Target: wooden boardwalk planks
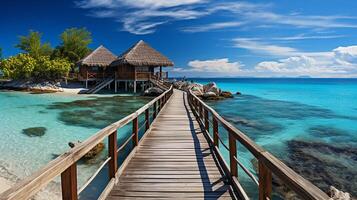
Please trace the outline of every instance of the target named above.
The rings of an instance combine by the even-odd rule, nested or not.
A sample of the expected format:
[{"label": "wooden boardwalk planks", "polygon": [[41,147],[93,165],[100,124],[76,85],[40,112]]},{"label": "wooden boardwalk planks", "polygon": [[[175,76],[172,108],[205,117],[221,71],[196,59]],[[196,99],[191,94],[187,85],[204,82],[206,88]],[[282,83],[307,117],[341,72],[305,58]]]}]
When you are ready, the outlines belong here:
[{"label": "wooden boardwalk planks", "polygon": [[157,117],[150,132],[140,145],[138,150],[124,171],[119,178],[119,182],[114,187],[107,199],[201,199],[232,199],[230,186],[225,183],[225,179],[215,161],[210,148],[188,104],[186,97],[182,91],[175,90],[172,97],[164,108]]}]

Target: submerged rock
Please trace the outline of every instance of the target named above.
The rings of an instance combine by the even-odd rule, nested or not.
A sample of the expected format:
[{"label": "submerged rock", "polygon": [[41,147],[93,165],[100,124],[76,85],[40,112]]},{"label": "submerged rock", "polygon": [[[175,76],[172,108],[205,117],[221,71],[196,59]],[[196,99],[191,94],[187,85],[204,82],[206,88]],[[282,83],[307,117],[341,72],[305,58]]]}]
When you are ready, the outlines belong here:
[{"label": "submerged rock", "polygon": [[236,92],[236,95],[241,95],[241,92]]},{"label": "submerged rock", "polygon": [[158,96],[164,92],[163,90],[157,87],[151,87],[144,91],[144,96]]},{"label": "submerged rock", "polygon": [[23,129],[23,134],[25,134],[30,137],[38,137],[42,136],[46,133],[47,129],[44,127],[30,127],[32,128]]},{"label": "submerged rock", "polygon": [[233,94],[231,92],[227,91],[222,91],[220,95],[221,96],[225,98],[233,98]]},{"label": "submerged rock", "polygon": [[298,173],[326,192],[328,193],[331,185],[339,188],[344,191],[349,192],[354,196],[357,196],[357,148],[353,146],[346,146],[340,147],[331,145],[331,144],[320,142],[305,141],[297,140],[288,141],[289,160],[288,158],[285,163]]},{"label": "submerged rock", "polygon": [[67,125],[76,126],[95,128],[103,128],[134,112],[153,98],[151,97],[142,97],[115,96],[111,97],[92,97],[89,99],[72,101],[70,102],[57,102],[50,105],[45,108],[51,110],[58,110],[59,112],[58,119]]},{"label": "submerged rock", "polygon": [[[98,144],[87,153],[83,156],[83,159],[92,159],[96,157],[98,155],[104,150],[105,146],[106,145],[102,142],[101,142]],[[69,142],[68,145],[72,148],[73,148],[77,145],[81,143],[80,141],[76,142]]]},{"label": "submerged rock", "polygon": [[344,136],[349,134],[345,131],[341,129],[336,128],[329,126],[315,126],[310,128],[309,128],[308,132],[309,132],[313,135],[317,137],[325,137],[340,136]]}]

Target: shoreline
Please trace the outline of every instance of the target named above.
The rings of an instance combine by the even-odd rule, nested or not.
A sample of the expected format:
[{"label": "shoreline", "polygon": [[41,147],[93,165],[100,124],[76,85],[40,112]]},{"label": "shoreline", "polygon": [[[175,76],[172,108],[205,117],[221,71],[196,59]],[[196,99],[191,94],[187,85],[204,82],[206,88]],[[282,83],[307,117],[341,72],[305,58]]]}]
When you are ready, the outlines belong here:
[{"label": "shoreline", "polygon": [[24,92],[28,92],[34,94],[44,94],[48,93],[65,94],[76,95],[88,89],[84,88],[80,83],[72,82],[74,83],[69,83],[66,85],[62,83],[54,84],[48,82],[38,83],[30,83],[22,81],[15,81],[11,82],[6,82],[2,84],[0,84],[0,91],[3,90]]}]

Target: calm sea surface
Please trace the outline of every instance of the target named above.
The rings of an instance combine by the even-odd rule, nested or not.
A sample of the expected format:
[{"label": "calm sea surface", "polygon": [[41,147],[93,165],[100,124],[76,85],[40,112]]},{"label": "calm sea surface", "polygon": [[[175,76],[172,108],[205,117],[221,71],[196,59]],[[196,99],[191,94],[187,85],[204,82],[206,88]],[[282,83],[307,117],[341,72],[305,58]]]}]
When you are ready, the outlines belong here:
[{"label": "calm sea surface", "polygon": [[[243,95],[237,95],[232,99],[207,102],[223,116],[235,125],[255,141],[281,159],[299,173],[326,191],[331,184],[357,197],[357,79],[252,79],[248,78],[230,79],[192,79],[201,83],[216,82],[220,88],[234,93],[238,91]],[[83,141],[107,125],[122,118],[146,103],[151,99],[142,97],[104,96],[74,96],[55,94],[32,94],[20,92],[8,92],[2,91],[0,95],[0,176],[14,182],[28,176],[68,149],[68,142],[79,140]],[[100,165],[107,153],[105,149],[102,155],[93,160],[80,162],[78,168],[80,187]],[[107,172],[105,170],[96,181],[86,190],[81,195],[82,199],[95,199],[106,183]],[[238,158],[255,174],[254,161],[252,155],[239,144],[238,149]],[[248,190],[250,196],[255,197],[257,189],[240,169],[240,180]],[[29,136],[23,133],[26,128],[46,128],[44,136]],[[119,131],[118,139],[123,142],[129,134],[130,127],[125,127]],[[50,185],[49,192],[60,191],[59,179]],[[227,142],[227,134],[221,129],[222,138]],[[228,161],[228,152],[222,149],[224,155]]]},{"label": "calm sea surface", "polygon": [[[357,79],[288,79],[282,78],[272,79],[239,78],[235,79],[192,79],[203,84],[214,81],[221,89],[235,93],[239,91],[243,95],[237,95],[232,99],[207,102],[222,115],[250,137],[257,143],[267,149],[299,173],[326,191],[331,185],[357,196]],[[250,153],[240,145],[238,155],[244,164],[249,167],[251,171],[255,172],[254,162]],[[240,175],[246,186],[254,191],[251,182],[240,169]],[[225,156],[228,160],[228,152],[224,152]],[[222,132],[222,136],[226,138],[226,133]]]},{"label": "calm sea surface", "polygon": [[[4,178],[12,182],[16,182],[31,174],[45,165],[50,161],[69,149],[68,142],[83,141],[93,135],[102,128],[130,114],[151,100],[151,98],[128,96],[124,96],[100,95],[96,96],[76,95],[52,94],[32,94],[23,92],[5,91],[0,92],[0,177]],[[95,172],[107,155],[106,149],[95,159],[78,162],[78,174],[79,187]],[[94,181],[93,187],[90,187],[82,193],[82,199],[96,199],[98,192],[102,190],[106,183],[107,179],[107,172],[105,168],[101,176],[102,181]],[[43,195],[45,199],[57,199],[60,194],[60,182],[58,178],[54,183],[51,183]],[[29,128],[46,129],[45,134],[41,136],[27,135],[23,131]],[[124,127],[119,131],[118,140],[125,141],[131,127]]]}]

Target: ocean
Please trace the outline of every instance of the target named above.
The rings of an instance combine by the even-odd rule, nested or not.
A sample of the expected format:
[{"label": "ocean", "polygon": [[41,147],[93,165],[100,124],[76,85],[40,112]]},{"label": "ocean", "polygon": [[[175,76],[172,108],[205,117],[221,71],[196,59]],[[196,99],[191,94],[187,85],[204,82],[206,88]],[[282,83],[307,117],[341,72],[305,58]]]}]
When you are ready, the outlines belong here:
[{"label": "ocean", "polygon": [[[242,95],[234,95],[234,99],[227,99],[219,101],[206,102],[215,109],[225,118],[232,123],[256,142],[268,150],[304,177],[311,181],[325,191],[332,185],[355,196],[357,189],[357,79],[292,79],[278,78],[274,79],[242,78],[229,79],[213,78],[206,79],[196,78],[191,80],[204,84],[210,82],[215,82],[221,89],[235,93],[239,91]],[[151,98],[130,96],[96,95],[32,94],[24,92],[0,91],[0,177],[16,182],[31,174],[45,165],[57,156],[68,150],[68,142],[83,141],[105,126],[126,116],[151,100]],[[107,154],[106,150],[99,157],[88,162],[80,162],[78,166],[79,188],[96,171]],[[81,195],[81,199],[95,199],[106,184],[107,171],[103,172]],[[238,144],[238,158],[251,172],[256,174],[255,162],[252,156],[243,146]],[[241,169],[239,169],[239,179],[253,200],[257,194],[257,188]],[[118,134],[118,141],[124,141],[129,134],[131,127],[124,127]],[[49,186],[48,191],[59,194],[60,189],[59,178]],[[38,128],[34,130],[44,130],[44,135],[40,136],[26,134],[27,128]],[[220,131],[225,143],[227,143],[227,133]],[[228,152],[222,149],[225,160],[229,160]],[[273,190],[279,193],[279,188],[274,186]],[[50,199],[57,199],[53,195]]]},{"label": "ocean", "polygon": [[[232,123],[257,143],[272,153],[301,175],[315,184],[322,189],[327,192],[331,185],[339,189],[350,193],[357,197],[357,79],[326,79],[304,78],[210,78],[210,79],[194,78],[193,81],[203,84],[214,82],[223,90],[235,93],[240,91],[241,95],[234,95],[234,98],[218,101],[208,101],[208,104],[218,111],[223,117]],[[252,156],[242,145],[238,145],[238,157],[251,172],[256,173],[256,166]],[[242,170],[239,170],[240,179],[249,190],[252,196],[256,195],[256,188]],[[227,160],[229,154],[222,149]],[[222,132],[223,137],[227,138],[226,133]]]}]

